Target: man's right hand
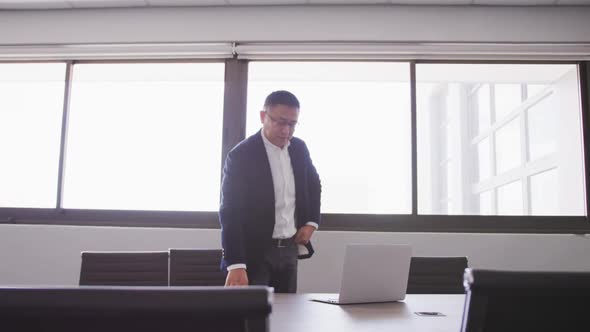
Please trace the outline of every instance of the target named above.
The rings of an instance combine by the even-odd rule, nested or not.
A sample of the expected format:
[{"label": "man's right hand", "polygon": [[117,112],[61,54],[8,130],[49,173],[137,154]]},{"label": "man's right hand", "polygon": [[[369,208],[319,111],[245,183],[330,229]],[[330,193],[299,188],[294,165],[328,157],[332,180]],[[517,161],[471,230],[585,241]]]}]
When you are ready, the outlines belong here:
[{"label": "man's right hand", "polygon": [[226,279],[225,286],[248,286],[249,283],[247,274],[246,269],[242,268],[238,268],[229,271]]}]

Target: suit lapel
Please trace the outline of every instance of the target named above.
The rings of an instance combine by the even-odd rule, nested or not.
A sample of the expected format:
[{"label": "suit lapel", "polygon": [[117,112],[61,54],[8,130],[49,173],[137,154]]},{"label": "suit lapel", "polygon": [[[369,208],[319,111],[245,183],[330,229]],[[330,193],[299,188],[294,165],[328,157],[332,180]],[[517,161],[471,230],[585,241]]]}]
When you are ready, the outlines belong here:
[{"label": "suit lapel", "polygon": [[295,145],[291,144],[288,149],[295,180],[296,190],[296,194],[297,192],[298,194],[299,190],[298,184],[302,181],[303,171],[303,162],[301,159],[297,150],[294,146]]},{"label": "suit lapel", "polygon": [[255,145],[255,156],[253,156],[255,166],[260,172],[258,177],[260,186],[259,190],[264,193],[263,196],[268,198],[268,202],[272,203],[273,219],[274,217],[274,207],[275,205],[274,188],[270,166],[270,163],[265,149],[261,131],[256,134]]},{"label": "suit lapel", "polygon": [[306,192],[304,184],[305,182],[304,165],[304,161],[294,143],[289,146],[289,153],[293,170],[294,175],[295,187],[296,203],[295,214],[295,219],[296,227],[299,228],[300,219],[302,216],[302,209],[305,205],[305,194]]}]

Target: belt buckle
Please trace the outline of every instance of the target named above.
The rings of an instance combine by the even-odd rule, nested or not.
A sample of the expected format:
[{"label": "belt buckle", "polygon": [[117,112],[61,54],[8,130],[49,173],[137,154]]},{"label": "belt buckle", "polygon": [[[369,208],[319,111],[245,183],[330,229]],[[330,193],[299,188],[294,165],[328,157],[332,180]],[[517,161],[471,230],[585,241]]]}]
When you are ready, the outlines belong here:
[{"label": "belt buckle", "polygon": [[282,243],[284,239],[278,239],[277,248],[284,248],[287,246],[282,245]]}]

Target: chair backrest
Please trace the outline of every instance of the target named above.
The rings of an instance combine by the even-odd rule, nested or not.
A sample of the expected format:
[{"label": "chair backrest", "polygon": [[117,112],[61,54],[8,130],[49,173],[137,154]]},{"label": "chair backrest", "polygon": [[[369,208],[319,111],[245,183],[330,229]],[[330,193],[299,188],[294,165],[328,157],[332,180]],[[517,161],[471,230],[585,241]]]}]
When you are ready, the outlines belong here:
[{"label": "chair backrest", "polygon": [[86,286],[82,287],[38,288],[26,288],[20,287],[0,288],[0,320],[6,329],[22,332],[44,331],[51,332],[141,332],[172,331],[177,332],[200,331],[247,331],[264,332],[268,331],[268,316],[271,310],[270,288],[261,286],[233,288],[215,287],[173,287]]},{"label": "chair backrest", "polygon": [[222,254],[221,249],[170,249],[170,286],[223,286],[225,282],[225,276],[220,269],[220,263]]},{"label": "chair backrest", "polygon": [[590,272],[529,272],[507,271],[475,270],[469,269],[465,272],[465,287],[467,292],[465,304],[461,332],[483,331],[488,332],[545,331],[587,331],[590,326],[590,318],[587,307],[590,302]]},{"label": "chair backrest", "polygon": [[412,257],[410,267],[407,291],[408,294],[464,294],[463,279],[463,274],[468,265],[467,257]]},{"label": "chair backrest", "polygon": [[164,251],[160,252],[92,252],[86,251],[81,254],[82,258],[79,285],[101,285],[124,286],[168,286],[168,252]]}]

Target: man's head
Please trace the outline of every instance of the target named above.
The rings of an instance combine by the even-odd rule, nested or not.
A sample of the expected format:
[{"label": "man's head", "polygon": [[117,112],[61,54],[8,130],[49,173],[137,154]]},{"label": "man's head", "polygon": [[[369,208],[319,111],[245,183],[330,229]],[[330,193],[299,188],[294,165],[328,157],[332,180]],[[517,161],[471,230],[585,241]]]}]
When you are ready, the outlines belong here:
[{"label": "man's head", "polygon": [[281,90],[273,92],[267,96],[264,104],[264,108],[260,113],[260,118],[263,125],[263,133],[268,140],[273,144],[279,147],[283,148],[292,137],[298,120],[299,112],[299,102],[295,95],[287,91]]}]

